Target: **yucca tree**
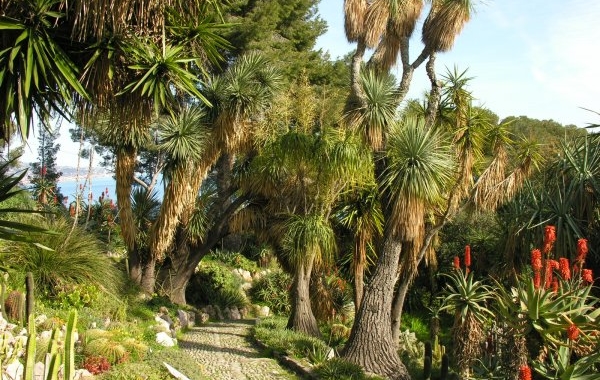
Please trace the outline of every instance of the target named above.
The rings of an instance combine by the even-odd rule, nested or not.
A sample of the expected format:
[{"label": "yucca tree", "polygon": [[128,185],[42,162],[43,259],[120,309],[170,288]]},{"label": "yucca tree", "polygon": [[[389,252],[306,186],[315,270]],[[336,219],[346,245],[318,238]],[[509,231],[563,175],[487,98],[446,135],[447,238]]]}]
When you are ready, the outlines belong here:
[{"label": "yucca tree", "polygon": [[259,154],[252,160],[245,184],[247,191],[266,200],[265,212],[270,216],[267,226],[270,239],[282,252],[282,259],[293,274],[292,310],[287,327],[313,335],[319,335],[317,323],[311,309],[309,288],[312,271],[317,265],[332,256],[335,247],[333,235],[331,215],[335,204],[342,192],[350,186],[365,183],[373,174],[369,153],[359,139],[349,131],[316,125],[318,106],[313,101],[313,91],[304,78],[295,85],[287,96],[267,119],[271,128],[263,137],[263,146],[259,148]]},{"label": "yucca tree", "polygon": [[[218,14],[218,4],[212,1],[148,0],[115,0],[98,2],[54,0],[28,0],[22,1],[1,0],[0,7],[3,11],[0,28],[6,31],[0,44],[0,87],[8,96],[3,98],[1,115],[5,126],[15,114],[23,136],[27,136],[34,107],[42,117],[56,112],[68,117],[77,106],[82,125],[89,126],[101,115],[107,115],[117,141],[116,155],[117,196],[121,229],[131,259],[135,259],[135,239],[130,200],[133,171],[140,146],[139,137],[148,127],[152,119],[175,109],[186,96],[206,102],[196,85],[206,74],[205,66],[220,62],[219,49],[227,46],[226,41],[218,35],[222,23],[211,16]],[[141,278],[140,265],[131,266],[131,277],[140,284]]]},{"label": "yucca tree", "polygon": [[[379,180],[382,194],[385,220],[384,227],[384,235],[378,252],[379,258],[370,282],[366,287],[362,306],[359,310],[344,356],[382,374],[388,374],[392,371],[403,371],[405,378],[407,374],[396,353],[392,332],[391,312],[395,286],[399,272],[410,273],[415,270],[419,260],[418,256],[425,234],[425,216],[426,208],[439,201],[444,194],[452,177],[454,162],[449,140],[437,131],[423,129],[423,120],[407,119],[392,126],[389,132],[386,167]],[[379,355],[385,355],[385,359],[379,360],[376,368],[371,367],[359,350],[375,348]],[[375,342],[363,338],[371,333],[382,339]]]},{"label": "yucca tree", "polygon": [[204,156],[210,134],[210,131],[205,113],[201,106],[190,106],[182,109],[175,115],[166,116],[157,120],[156,125],[159,134],[158,149],[165,153],[167,160],[165,176],[168,183],[158,216],[152,225],[148,243],[149,257],[143,274],[142,287],[146,292],[153,292],[155,283],[155,266],[156,260],[162,260],[164,252],[166,252],[173,239],[173,235],[183,209],[186,205],[185,201],[191,191],[192,175]]},{"label": "yucca tree", "polygon": [[493,291],[491,287],[474,278],[474,272],[467,273],[460,269],[456,269],[452,272],[444,275],[450,280],[447,284],[441,310],[447,310],[454,314],[454,322],[452,330],[453,342],[453,355],[461,375],[464,379],[469,377],[470,369],[476,358],[481,355],[481,347],[485,337],[484,332],[485,324],[488,318],[494,318],[494,312],[488,307],[488,303],[493,297]]},{"label": "yucca tree", "polygon": [[[517,188],[529,171],[518,165],[510,176],[507,172],[505,149],[510,140],[505,137],[505,126],[493,126],[485,113],[471,105],[472,97],[465,87],[469,78],[455,70],[444,78],[443,86],[430,93],[424,106],[414,107],[404,113],[404,119],[418,126],[406,129],[412,134],[401,134],[395,128],[395,106],[398,94],[393,83],[384,75],[362,75],[362,92],[365,104],[348,113],[347,120],[359,130],[380,159],[376,163],[377,180],[385,219],[382,242],[378,247],[378,267],[385,266],[385,270],[375,269],[371,278],[372,284],[365,289],[364,302],[371,297],[372,305],[360,309],[345,353],[346,357],[374,372],[385,374],[400,371],[401,366],[394,348],[400,325],[402,308],[407,291],[417,273],[418,266],[427,253],[432,253],[431,243],[439,230],[454,214],[467,205],[466,200],[472,196],[473,189],[477,189],[480,197],[495,205],[513,192],[505,190]],[[493,145],[496,156],[492,163],[495,171],[484,172],[475,183],[474,176],[482,159],[482,151],[488,144]],[[435,157],[435,152],[444,155],[446,164],[432,170],[421,170],[422,160]],[[410,182],[408,177],[396,181],[386,177],[393,173],[413,173],[434,175],[427,180],[414,176],[415,183]],[[428,191],[437,190],[437,196],[431,196],[431,192],[418,195],[418,187]],[[394,183],[401,184],[415,193],[393,188]],[[377,285],[378,292],[369,295],[370,287]],[[371,137],[377,126],[381,126],[376,139]],[[372,351],[378,353],[368,358],[361,353]],[[413,164],[420,165],[418,170],[407,171]],[[386,297],[381,297],[382,289],[386,289]],[[430,77],[436,77],[429,67]],[[491,196],[498,192],[505,196]],[[446,177],[441,183],[436,178]],[[426,147],[431,155],[424,154]],[[369,339],[376,334],[378,339]],[[485,207],[478,203],[476,207]],[[375,333],[373,326],[378,326]],[[390,342],[391,346],[382,343]]]},{"label": "yucca tree", "polygon": [[352,269],[354,285],[354,300],[355,314],[360,306],[362,299],[364,287],[364,277],[368,261],[367,262],[368,253],[381,236],[383,232],[383,217],[377,189],[374,183],[362,188],[353,189],[347,193],[341,203],[341,207],[336,212],[336,218],[345,226],[353,232],[355,241],[354,246],[352,264]]},{"label": "yucca tree", "polygon": [[[280,78],[276,71],[272,69],[268,62],[258,54],[250,54],[239,57],[223,74],[209,78],[203,92],[212,105],[203,117],[205,125],[203,141],[191,145],[189,138],[193,135],[182,130],[171,134],[172,139],[170,146],[162,145],[168,150],[176,149],[179,153],[178,162],[182,162],[184,148],[189,154],[188,163],[172,173],[158,218],[153,226],[151,240],[149,244],[151,261],[162,260],[171,247],[178,223],[182,222],[184,227],[193,213],[195,201],[202,182],[206,179],[210,169],[223,155],[235,156],[251,138],[254,128],[278,87]],[[149,276],[144,288],[148,292],[153,291],[155,278]],[[192,262],[197,260],[195,255],[193,260],[179,267],[186,273]],[[191,120],[182,120],[181,128],[186,128],[184,124],[189,124]],[[187,274],[173,274],[186,278]],[[229,206],[224,204],[222,211]],[[178,296],[179,303],[182,298]]]}]

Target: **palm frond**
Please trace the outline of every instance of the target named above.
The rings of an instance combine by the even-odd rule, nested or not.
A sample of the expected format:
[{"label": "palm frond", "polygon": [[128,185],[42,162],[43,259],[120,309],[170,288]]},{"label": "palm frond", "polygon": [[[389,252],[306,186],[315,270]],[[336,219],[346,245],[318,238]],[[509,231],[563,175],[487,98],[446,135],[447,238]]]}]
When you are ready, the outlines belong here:
[{"label": "palm frond", "polygon": [[344,0],[345,30],[346,36],[349,42],[355,42],[363,36],[365,28],[365,17],[368,6],[367,0]]}]

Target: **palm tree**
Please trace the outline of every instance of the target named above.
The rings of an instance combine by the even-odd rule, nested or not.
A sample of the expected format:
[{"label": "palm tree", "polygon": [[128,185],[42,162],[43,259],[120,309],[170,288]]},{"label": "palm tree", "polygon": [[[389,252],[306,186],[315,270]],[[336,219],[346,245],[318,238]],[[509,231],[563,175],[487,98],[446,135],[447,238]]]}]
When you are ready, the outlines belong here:
[{"label": "palm tree", "polygon": [[177,107],[184,94],[206,102],[196,85],[206,74],[206,63],[216,64],[220,58],[219,49],[228,45],[217,33],[221,23],[210,17],[218,3],[212,1],[150,0],[121,0],[96,2],[56,0],[26,0],[22,2],[0,0],[0,6],[5,12],[0,27],[8,37],[0,41],[0,87],[7,96],[1,99],[3,126],[16,114],[23,136],[27,136],[34,107],[41,116],[57,113],[69,117],[77,105],[83,126],[92,124],[98,115],[107,115],[114,134],[118,136],[116,174],[120,224],[132,263],[131,275],[139,284],[142,272],[136,263],[134,227],[131,211],[130,197],[134,166],[140,144],[138,138],[148,127],[152,119]]},{"label": "palm tree", "polygon": [[368,152],[357,137],[343,129],[337,130],[327,126],[318,126],[315,122],[318,113],[315,104],[305,107],[314,96],[305,79],[299,82],[288,95],[290,101],[284,101],[278,104],[289,109],[276,108],[270,124],[275,127],[264,140],[266,144],[259,149],[259,153],[251,162],[247,181],[243,181],[248,192],[266,200],[265,213],[271,216],[268,228],[270,239],[283,253],[283,260],[292,272],[294,279],[292,293],[292,311],[287,327],[313,335],[319,335],[317,323],[311,308],[309,291],[311,274],[315,266],[331,256],[335,247],[331,223],[331,215],[335,204],[344,189],[363,183],[373,176],[373,170]]},{"label": "palm tree", "polygon": [[383,232],[383,216],[376,186],[374,183],[363,188],[353,189],[344,198],[342,205],[336,213],[340,223],[350,229],[354,234],[355,240],[352,264],[354,287],[354,300],[355,314],[360,306],[362,299],[364,287],[364,274],[366,269],[368,252],[372,246],[381,236]]},{"label": "palm tree", "polygon": [[[391,371],[404,377],[408,376],[397,354],[391,328],[392,324],[391,313],[395,284],[398,278],[398,271],[409,273],[416,270],[419,260],[418,256],[425,234],[424,218],[427,207],[440,201],[445,192],[452,177],[454,161],[449,141],[438,131],[424,128],[422,120],[408,119],[393,126],[389,132],[388,148],[386,154],[386,167],[379,179],[380,192],[382,193],[385,220],[384,227],[384,234],[379,251],[378,261],[370,282],[366,289],[344,356],[349,359],[381,374],[391,375]],[[372,364],[362,350],[371,350],[385,357]],[[378,342],[363,338],[369,335],[378,337]],[[409,246],[414,249],[405,249]]]},{"label": "palm tree", "polygon": [[[197,156],[175,173],[167,188],[159,216],[153,226],[151,240],[149,244],[151,261],[162,260],[167,250],[171,247],[177,226],[183,214],[191,215],[199,189],[211,168],[223,154],[235,155],[241,148],[241,144],[247,141],[261,113],[268,105],[279,85],[279,76],[263,57],[256,54],[249,54],[239,58],[224,74],[210,77],[203,92],[213,106],[206,111],[207,135],[203,143],[196,145],[185,139],[182,130],[171,136],[177,137],[178,144],[173,140],[169,146],[163,146],[169,150],[178,149],[178,162],[184,160],[186,152]],[[148,277],[144,289],[150,292],[154,287],[154,277]],[[182,120],[182,128],[192,120]],[[148,276],[154,273],[148,268]]]}]

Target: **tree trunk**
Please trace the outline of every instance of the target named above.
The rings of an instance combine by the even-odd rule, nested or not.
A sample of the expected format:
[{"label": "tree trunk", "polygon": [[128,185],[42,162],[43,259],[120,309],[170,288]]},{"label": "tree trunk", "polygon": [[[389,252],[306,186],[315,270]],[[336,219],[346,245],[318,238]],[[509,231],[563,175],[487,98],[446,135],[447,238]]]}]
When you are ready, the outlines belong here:
[{"label": "tree trunk", "polygon": [[116,175],[116,184],[117,202],[119,209],[119,224],[121,228],[121,232],[127,250],[130,267],[130,277],[136,284],[141,284],[141,277],[138,272],[132,272],[133,269],[137,270],[139,261],[135,246],[135,227],[131,205],[131,189],[133,180],[137,154],[137,150],[131,147],[126,149],[118,149],[116,156],[116,165],[115,169]]},{"label": "tree trunk", "polygon": [[201,260],[209,251],[212,247],[203,246],[192,252],[185,231],[180,227],[176,236],[176,241],[177,247],[174,255],[171,256],[168,265],[163,266],[158,275],[162,293],[169,298],[171,302],[182,305],[186,305],[187,303],[185,294],[187,286],[196,268]]},{"label": "tree trunk", "polygon": [[148,295],[154,294],[155,287],[156,281],[156,275],[155,270],[157,261],[155,257],[149,256],[145,262],[144,261],[141,283],[142,290]]},{"label": "tree trunk", "polygon": [[193,192],[190,175],[191,171],[183,165],[176,168],[165,192],[159,215],[153,225],[149,243],[150,255],[161,261],[172,243],[179,220],[186,204],[183,201]]},{"label": "tree trunk", "polygon": [[132,281],[137,285],[141,285],[142,279],[142,262],[140,256],[138,252],[134,252],[128,255],[128,269],[129,275]]},{"label": "tree trunk", "polygon": [[356,239],[355,255],[354,268],[354,294],[355,314],[358,313],[362,299],[364,291],[364,274],[366,259],[366,250],[365,237],[363,236],[362,238]]},{"label": "tree trunk", "polygon": [[394,341],[397,347],[399,343],[400,331],[401,320],[403,308],[404,303],[409,286],[410,283],[409,278],[403,278],[394,297],[393,305],[392,310],[392,326],[391,324],[393,341]]},{"label": "tree trunk", "polygon": [[361,366],[368,372],[385,376],[391,379],[410,380],[410,375],[398,356],[395,343],[392,338],[391,323],[391,311],[394,286],[397,279],[398,262],[402,246],[400,241],[387,236],[384,241],[381,253],[371,281],[366,287],[359,312],[356,316],[352,331],[343,354],[344,359]]},{"label": "tree trunk", "polygon": [[314,258],[310,258],[307,263],[301,263],[295,271],[293,286],[293,292],[291,313],[289,318],[287,327],[294,330],[311,336],[320,337],[320,333],[316,319],[312,311],[310,299],[310,281]]}]

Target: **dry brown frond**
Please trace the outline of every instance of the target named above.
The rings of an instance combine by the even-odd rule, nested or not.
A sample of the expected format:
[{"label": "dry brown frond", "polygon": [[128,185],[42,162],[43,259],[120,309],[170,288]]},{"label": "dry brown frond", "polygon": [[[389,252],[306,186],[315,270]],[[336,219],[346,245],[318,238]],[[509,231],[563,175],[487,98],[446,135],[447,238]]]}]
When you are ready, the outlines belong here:
[{"label": "dry brown frond", "polygon": [[411,36],[423,9],[424,4],[423,0],[408,0],[403,2],[403,6],[399,8],[399,12],[391,16],[392,24],[398,36]]},{"label": "dry brown frond", "polygon": [[398,34],[398,30],[389,24],[383,37],[371,59],[371,62],[377,71],[384,72],[388,71],[396,64],[401,46],[402,42],[402,36]]},{"label": "dry brown frond", "polygon": [[375,48],[379,43],[386,30],[390,16],[389,9],[389,4],[388,0],[374,0],[368,7],[365,19],[365,43],[370,48]]},{"label": "dry brown frond", "polygon": [[480,176],[477,181],[473,190],[473,201],[475,208],[483,210],[495,210],[503,199],[503,194],[499,191],[498,186],[505,178],[506,165],[508,157],[505,149],[502,145],[496,148],[496,153],[490,164]]},{"label": "dry brown frond", "polygon": [[463,28],[470,18],[470,11],[469,7],[465,5],[463,1],[445,1],[443,4],[431,7],[432,9],[424,24],[422,39],[424,43],[430,50],[438,52],[444,52],[451,49],[457,36],[459,35]]},{"label": "dry brown frond", "polygon": [[191,186],[189,172],[183,164],[175,169],[165,192],[161,206],[159,215],[153,225],[149,243],[150,252],[152,257],[160,261],[163,259],[165,254],[172,243],[176,230],[178,224],[185,205],[182,200],[186,198],[186,193],[191,191]]},{"label": "dry brown frond", "polygon": [[365,23],[365,15],[368,7],[367,0],[344,0],[345,28],[346,35],[349,42],[355,42],[364,35]]},{"label": "dry brown frond", "polygon": [[125,244],[129,253],[135,249],[135,226],[131,206],[131,188],[133,181],[134,172],[137,159],[137,151],[132,148],[128,150],[121,149],[117,151],[116,168],[115,166],[117,200],[119,211],[119,222]]},{"label": "dry brown frond", "polygon": [[256,208],[249,207],[245,207],[233,215],[229,223],[229,228],[232,233],[242,233],[246,231],[253,230],[261,230],[266,228],[266,220],[265,215],[260,209]]},{"label": "dry brown frond", "polygon": [[422,238],[424,225],[425,206],[424,201],[415,197],[398,195],[392,207],[393,209],[389,224],[392,228],[392,232],[403,241],[411,241]]},{"label": "dry brown frond", "polygon": [[481,353],[481,345],[485,336],[483,328],[471,312],[467,313],[465,320],[461,322],[462,317],[459,311],[457,311],[455,317],[454,325],[452,329],[453,343],[452,349],[455,360],[461,376],[468,376],[469,369]]}]

